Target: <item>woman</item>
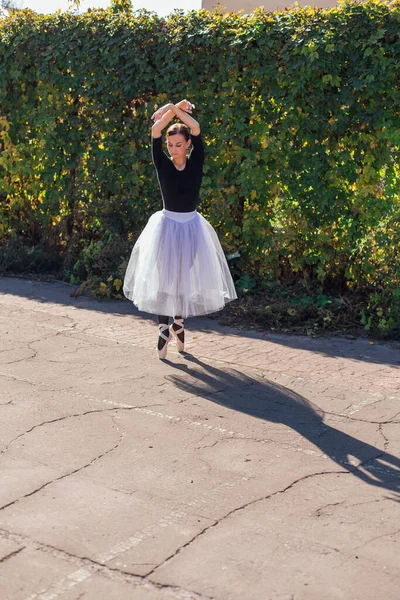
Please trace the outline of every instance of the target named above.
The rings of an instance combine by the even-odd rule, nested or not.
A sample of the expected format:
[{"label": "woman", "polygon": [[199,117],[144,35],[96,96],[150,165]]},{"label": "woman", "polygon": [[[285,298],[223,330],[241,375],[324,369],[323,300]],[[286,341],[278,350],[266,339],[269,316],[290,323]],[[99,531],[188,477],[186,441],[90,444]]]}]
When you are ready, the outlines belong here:
[{"label": "woman", "polygon": [[[168,342],[175,336],[178,351],[184,352],[184,318],[218,311],[228,302],[237,298],[231,275],[216,233],[210,224],[197,211],[203,171],[204,153],[199,123],[190,115],[194,106],[185,99],[176,105],[169,103],[153,113],[152,140],[152,156],[162,194],[164,208],[152,215],[134,246],[126,272],[123,287],[124,295],[134,303],[140,310],[158,315],[159,333],[157,348],[158,356],[162,359],[166,357]],[[170,158],[162,150],[162,131],[176,115],[182,121],[173,125],[167,130],[167,146]],[[173,317],[173,324],[169,327],[169,316]]]}]

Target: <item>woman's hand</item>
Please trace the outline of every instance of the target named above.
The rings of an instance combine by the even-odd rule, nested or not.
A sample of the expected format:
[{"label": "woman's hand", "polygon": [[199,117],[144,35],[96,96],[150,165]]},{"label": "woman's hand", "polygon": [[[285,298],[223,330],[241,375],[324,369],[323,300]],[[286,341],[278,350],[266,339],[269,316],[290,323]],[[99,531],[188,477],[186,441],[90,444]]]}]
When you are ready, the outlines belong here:
[{"label": "woman's hand", "polygon": [[[151,118],[155,122],[162,118],[163,115],[170,110],[173,110],[174,106],[171,102],[159,108],[157,111],[155,111]],[[176,107],[179,108],[187,113],[192,114],[193,109],[196,108],[194,104],[185,99],[176,104]]]},{"label": "woman's hand", "polygon": [[163,115],[167,112],[172,109],[173,105],[172,103],[169,103],[159,108],[158,110],[153,113],[152,117],[151,117],[154,122],[156,122],[160,119],[161,119]]},{"label": "woman's hand", "polygon": [[185,99],[181,101],[175,105],[182,110],[190,114],[192,113],[192,111],[195,107],[195,105],[187,100]]}]

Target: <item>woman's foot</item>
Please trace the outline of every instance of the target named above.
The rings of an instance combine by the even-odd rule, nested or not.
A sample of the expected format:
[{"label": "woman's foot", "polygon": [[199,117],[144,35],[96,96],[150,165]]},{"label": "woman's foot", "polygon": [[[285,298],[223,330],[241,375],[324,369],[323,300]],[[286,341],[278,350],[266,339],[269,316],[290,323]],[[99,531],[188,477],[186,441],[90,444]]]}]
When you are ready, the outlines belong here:
[{"label": "woman's foot", "polygon": [[[157,349],[158,357],[161,359],[165,359],[167,352],[167,347],[172,338],[169,328],[168,324],[159,324],[159,335]],[[166,332],[169,332],[167,337]]]},{"label": "woman's foot", "polygon": [[170,328],[171,333],[173,334],[176,339],[177,348],[179,352],[184,352],[184,342],[185,338],[184,329],[184,319],[180,317],[175,317],[173,322]]}]

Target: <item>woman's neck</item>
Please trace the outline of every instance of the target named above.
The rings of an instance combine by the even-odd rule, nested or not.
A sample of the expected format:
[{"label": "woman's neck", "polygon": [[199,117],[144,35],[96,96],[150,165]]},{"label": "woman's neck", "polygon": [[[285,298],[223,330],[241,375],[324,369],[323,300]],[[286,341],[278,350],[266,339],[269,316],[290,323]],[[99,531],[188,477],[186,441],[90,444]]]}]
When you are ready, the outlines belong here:
[{"label": "woman's neck", "polygon": [[184,157],[177,159],[173,159],[173,163],[175,167],[179,170],[183,170],[185,168],[186,162],[186,157]]}]

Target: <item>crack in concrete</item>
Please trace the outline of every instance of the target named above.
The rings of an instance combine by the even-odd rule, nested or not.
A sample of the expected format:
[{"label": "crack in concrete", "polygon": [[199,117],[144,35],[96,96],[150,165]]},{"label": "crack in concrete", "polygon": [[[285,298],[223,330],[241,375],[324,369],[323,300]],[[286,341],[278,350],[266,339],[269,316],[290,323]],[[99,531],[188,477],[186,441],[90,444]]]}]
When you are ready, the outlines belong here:
[{"label": "crack in concrete", "polygon": [[18,554],[23,550],[25,549],[25,546],[24,546],[12,552],[5,556],[1,559],[0,558],[0,563],[2,563],[14,556]]},{"label": "crack in concrete", "polygon": [[378,427],[378,430],[381,435],[382,435],[384,442],[384,449],[386,452],[389,444],[389,440],[387,436],[385,434],[383,430],[383,427],[384,423],[380,423]]},{"label": "crack in concrete", "polygon": [[95,413],[110,412],[114,410],[119,410],[116,408],[111,408],[109,409],[96,409],[87,411],[83,413],[76,413],[71,415],[67,415],[46,421],[44,421],[31,427],[31,428],[20,434],[15,438],[9,442],[5,448],[1,452],[0,450],[0,455],[4,454],[12,444],[22,437],[28,434],[37,428],[48,424],[57,422],[68,419],[87,415],[88,414]]},{"label": "crack in concrete", "polygon": [[99,460],[108,454],[116,449],[120,445],[125,434],[122,434],[117,444],[103,453],[98,456],[94,458],[88,463],[78,468],[59,477],[53,479],[43,484],[38,488],[8,503],[0,507],[0,510],[3,510],[15,504],[28,497],[33,495],[55,482],[61,480],[79,472],[85,469],[95,462]]},{"label": "crack in concrete", "polygon": [[47,392],[67,392],[75,388],[71,386],[59,388],[54,388],[43,382],[34,381],[24,378],[13,376],[8,373],[0,372],[0,376],[15,381],[23,383],[27,383],[29,385],[38,387],[43,388]]},{"label": "crack in concrete", "polygon": [[147,406],[117,407],[106,409],[95,409],[86,411],[82,413],[77,413],[70,415],[66,415],[37,424],[33,426],[26,431],[18,435],[17,437],[10,441],[4,449],[0,451],[0,456],[5,453],[12,444],[20,438],[31,432],[37,428],[48,424],[57,422],[68,419],[87,415],[88,414],[109,412],[121,410],[134,410],[140,408],[145,408],[152,407],[160,405],[145,405]]},{"label": "crack in concrete", "polygon": [[1,350],[0,349],[0,354],[2,354],[11,350],[19,349],[23,349],[24,348],[24,344],[22,342],[21,344],[15,345],[15,344],[5,348]]},{"label": "crack in concrete", "polygon": [[176,600],[214,600],[214,598],[176,585],[166,584],[149,580],[146,576],[129,572],[119,568],[109,566],[104,563],[88,557],[76,555],[51,545],[36,541],[19,534],[13,533],[0,528],[0,534],[3,538],[11,540],[18,543],[24,543],[26,548],[49,554],[55,557],[76,565],[80,568],[62,579],[48,587],[30,595],[26,600],[56,600],[60,595],[76,585],[87,579],[94,573],[111,580],[133,584],[136,587],[147,587],[151,590],[155,590],[168,589],[176,594]]},{"label": "crack in concrete", "polygon": [[349,474],[349,471],[325,471],[311,474],[302,477],[296,480],[281,490],[276,491],[266,496],[252,500],[239,507],[231,510],[225,515],[211,524],[205,527],[190,540],[177,549],[175,552],[168,557],[161,563],[150,571],[144,576],[148,577],[151,576],[157,570],[169,562],[178,555],[182,553],[183,550],[191,545],[200,537],[221,523],[234,514],[260,502],[268,500],[277,495],[285,493],[299,483],[308,479],[319,476],[337,474]]},{"label": "crack in concrete", "polygon": [[377,503],[381,502],[385,502],[391,500],[390,498],[386,497],[382,498],[380,498],[375,500],[365,501],[357,503],[349,504],[348,507],[362,506],[363,505]]},{"label": "crack in concrete", "polygon": [[361,548],[363,548],[367,545],[378,539],[385,537],[390,537],[396,535],[400,533],[400,529],[398,529],[398,530],[377,536],[374,537],[364,543],[360,545],[355,547],[354,550],[355,551]]},{"label": "crack in concrete", "polygon": [[69,316],[65,314],[64,315],[60,315],[63,317],[73,322],[60,330],[58,330],[56,335],[59,335],[65,332],[66,331],[70,331],[75,332],[77,327],[78,327],[78,322],[73,320],[72,317]]},{"label": "crack in concrete", "polygon": [[34,354],[28,357],[24,357],[22,358],[9,361],[2,362],[1,364],[4,365],[11,365],[26,361],[33,359],[37,354],[37,352],[31,348],[29,347],[29,343],[28,346],[29,348],[33,353]]},{"label": "crack in concrete", "polygon": [[315,511],[315,515],[318,517],[320,517],[322,511],[330,507],[334,507],[339,505],[344,504],[344,501],[339,501],[341,502],[331,503],[327,504],[319,508]]},{"label": "crack in concrete", "polygon": [[199,457],[197,457],[200,462],[204,464],[207,469],[207,471],[206,476],[210,475],[213,469],[211,465],[205,460],[198,456]]},{"label": "crack in concrete", "polygon": [[[333,551],[337,553],[343,555],[341,556],[346,556],[342,551],[337,548],[321,543],[315,542],[313,543],[319,547],[328,549]],[[324,552],[322,552],[322,554],[327,554]]]},{"label": "crack in concrete", "polygon": [[[396,418],[400,413],[396,413],[392,418],[391,420],[383,421],[373,421],[350,416],[343,413],[336,413],[324,410],[324,414],[336,417],[339,419],[344,418],[349,420],[371,424],[383,425],[393,423],[399,423],[400,421],[395,421]],[[373,405],[368,405],[368,407],[372,406]]]},{"label": "crack in concrete", "polygon": [[15,381],[26,383],[33,386],[38,385],[38,383],[34,381],[29,380],[25,378],[22,378],[10,375],[9,373],[0,372],[0,377],[5,377],[3,378],[11,379]]},{"label": "crack in concrete", "polygon": [[397,423],[397,421],[393,421],[393,419],[395,419],[400,415],[400,411],[398,412],[394,415],[392,420],[391,421],[387,423],[382,423],[385,424],[389,424],[393,422],[393,423]]},{"label": "crack in concrete", "polygon": [[33,353],[33,355],[32,356],[27,358],[26,360],[33,360],[37,356],[39,351],[33,348],[32,345],[33,344],[39,341],[42,341],[47,339],[50,337],[54,337],[52,336],[48,336],[45,338],[43,338],[39,340],[37,340],[33,342],[28,343],[27,346]]},{"label": "crack in concrete", "polygon": [[[58,333],[54,333],[48,335],[44,337],[39,338],[26,343],[26,345],[33,354],[29,357],[25,357],[11,361],[2,363],[3,364],[11,365],[14,364],[21,362],[33,360],[37,356],[39,351],[32,348],[32,345],[36,343],[41,342],[56,336],[57,334]],[[25,346],[21,345],[22,349]]]},{"label": "crack in concrete", "polygon": [[2,403],[1,402],[0,407],[11,405],[13,405],[14,401],[12,400],[7,401],[9,402]]},{"label": "crack in concrete", "polygon": [[[272,443],[285,448],[286,449],[291,449],[298,450],[298,446],[292,446],[286,443],[278,441],[273,439],[265,438],[259,439],[251,437],[247,437],[243,434],[244,435],[233,435],[230,437],[224,437],[215,441],[211,445],[196,446],[195,450],[208,450],[213,448],[219,444],[224,442],[239,441],[248,441],[253,442],[259,444],[268,444]],[[199,441],[202,442],[205,438]],[[196,443],[199,444],[199,442]]]}]

